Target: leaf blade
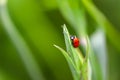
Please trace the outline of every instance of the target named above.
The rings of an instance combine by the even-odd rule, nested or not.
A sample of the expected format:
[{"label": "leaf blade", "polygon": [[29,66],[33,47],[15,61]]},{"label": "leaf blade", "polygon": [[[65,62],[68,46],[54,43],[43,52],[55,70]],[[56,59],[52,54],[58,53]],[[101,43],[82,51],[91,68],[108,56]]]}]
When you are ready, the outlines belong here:
[{"label": "leaf blade", "polygon": [[70,56],[69,56],[67,52],[58,46],[56,45],[53,46],[55,47],[62,52],[62,53],[66,59],[68,63],[72,73],[74,80],[78,80],[79,78],[78,77],[78,73],[76,69],[76,67]]}]

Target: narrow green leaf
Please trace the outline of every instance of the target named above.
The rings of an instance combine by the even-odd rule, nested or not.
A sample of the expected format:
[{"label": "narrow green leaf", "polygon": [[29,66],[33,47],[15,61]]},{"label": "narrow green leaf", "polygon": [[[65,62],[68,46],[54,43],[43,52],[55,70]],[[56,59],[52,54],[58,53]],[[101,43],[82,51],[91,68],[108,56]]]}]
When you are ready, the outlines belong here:
[{"label": "narrow green leaf", "polygon": [[[82,67],[81,71],[82,69],[82,74],[81,74],[83,78],[83,80],[91,80],[91,73],[90,69],[92,66],[92,70],[94,77],[95,75],[95,80],[103,80],[102,72],[101,71],[101,67],[99,62],[91,47],[90,44],[90,42],[87,36],[84,42],[86,42],[86,54],[85,59],[83,63]],[[90,59],[90,63],[89,61]]]},{"label": "narrow green leaf", "polygon": [[86,21],[84,8],[82,4],[81,5],[81,0],[80,1],[78,0],[56,0],[58,1],[58,5],[60,9],[61,12],[65,18],[72,26],[75,30],[79,36],[87,34],[86,33]]},{"label": "narrow green leaf", "polygon": [[90,41],[88,39],[89,52],[89,57],[88,61],[90,58],[90,62],[91,66],[89,67],[92,67],[92,72],[94,73],[91,73],[95,76],[95,80],[103,80],[102,72],[100,64],[97,58],[90,45]]},{"label": "narrow green leaf", "polygon": [[84,46],[86,53],[82,67],[81,71],[82,73],[81,74],[83,78],[83,80],[91,80],[91,74],[89,68],[90,67],[91,69],[91,66],[87,64],[89,64],[89,60],[90,46],[88,36],[86,36],[86,38],[85,36],[83,40],[85,40],[83,42],[87,44],[84,44],[85,48]]},{"label": "narrow green leaf", "polygon": [[88,61],[86,61],[85,63],[84,61],[81,71],[81,73],[83,80],[88,80]]},{"label": "narrow green leaf", "polygon": [[119,37],[120,33],[116,30],[115,29],[114,27],[107,19],[96,7],[90,0],[82,0],[83,3],[85,7],[88,12],[93,18],[100,26],[102,28],[103,28],[111,42],[120,52],[120,47],[119,44],[120,46],[119,40],[120,42],[120,35]]},{"label": "narrow green leaf", "polygon": [[7,6],[6,5],[8,0],[3,0],[0,2],[4,1],[2,2],[4,3],[0,3],[0,8],[1,8],[0,12],[0,16],[3,24],[2,28],[3,26],[3,30],[4,29],[11,40],[11,41],[15,47],[18,52],[19,56],[20,54],[21,59],[23,62],[26,69],[28,73],[31,78],[31,79],[36,80],[44,80],[44,78],[38,65],[36,61],[35,60],[35,59],[32,54],[28,46],[23,38],[16,28],[16,27],[12,21],[9,15]]},{"label": "narrow green leaf", "polygon": [[66,59],[68,63],[72,73],[74,80],[79,80],[78,70],[77,70],[75,65],[73,61],[66,51],[59,47],[59,46],[53,45],[62,52]]},{"label": "narrow green leaf", "polygon": [[66,25],[63,25],[63,31],[66,45],[67,51],[71,57],[78,69],[80,70],[80,66],[81,66],[83,62],[83,57],[79,54],[83,54],[79,52],[78,51],[78,50],[74,48],[72,44],[71,45],[70,35],[66,27]]},{"label": "narrow green leaf", "polygon": [[67,52],[64,51],[64,50],[57,46],[54,47],[56,47],[61,51],[67,60],[69,64],[71,71],[73,75],[74,80],[78,80],[83,76],[80,75],[81,69],[83,62],[83,57],[79,50],[73,47],[73,46],[70,39],[70,35],[66,27],[66,25],[63,25],[63,32],[65,40],[65,41]]},{"label": "narrow green leaf", "polygon": [[96,54],[96,56],[99,62],[102,72],[103,80],[107,80],[108,73],[107,70],[107,55],[106,42],[105,34],[103,30],[99,28],[98,28],[91,37],[91,42],[93,49]]}]

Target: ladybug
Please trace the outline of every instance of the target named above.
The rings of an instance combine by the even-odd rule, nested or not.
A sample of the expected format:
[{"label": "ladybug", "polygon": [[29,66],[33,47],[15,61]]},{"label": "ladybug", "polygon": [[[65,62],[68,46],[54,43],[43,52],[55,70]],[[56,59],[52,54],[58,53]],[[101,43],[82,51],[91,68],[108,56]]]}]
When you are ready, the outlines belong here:
[{"label": "ladybug", "polygon": [[75,36],[70,36],[70,38],[72,42],[73,47],[76,48],[79,46],[79,42],[80,42],[78,38]]}]

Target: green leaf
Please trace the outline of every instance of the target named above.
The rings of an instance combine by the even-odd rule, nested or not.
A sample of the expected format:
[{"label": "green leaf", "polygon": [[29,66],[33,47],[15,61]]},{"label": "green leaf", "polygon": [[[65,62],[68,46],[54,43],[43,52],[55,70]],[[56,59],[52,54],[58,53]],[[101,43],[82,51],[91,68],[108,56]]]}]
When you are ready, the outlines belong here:
[{"label": "green leaf", "polygon": [[85,49],[85,53],[86,53],[83,63],[81,71],[81,75],[83,76],[83,80],[91,80],[91,73],[89,68],[90,68],[92,67],[88,64],[90,63],[89,60],[90,46],[88,36],[84,37],[83,38],[84,42],[83,40],[84,44],[82,44],[86,47],[84,47]]},{"label": "green leaf", "polygon": [[44,80],[44,78],[38,65],[34,57],[33,56],[31,51],[28,46],[26,42],[23,38],[19,32],[16,28],[16,27],[12,21],[8,12],[8,10],[7,5],[6,7],[7,1],[7,0],[6,1],[6,2],[5,2],[2,4],[0,4],[1,11],[0,12],[1,15],[0,16],[3,24],[2,28],[3,26],[3,30],[4,29],[11,40],[11,41],[15,47],[18,52],[18,55],[19,53],[21,59],[23,62],[26,69],[28,73],[31,78],[31,79],[36,80]]},{"label": "green leaf", "polygon": [[96,55],[95,54],[92,49],[90,45],[90,41],[88,39],[89,52],[89,58],[92,69],[92,73],[95,77],[95,80],[103,80],[102,72],[101,67]]},{"label": "green leaf", "polygon": [[91,42],[93,49],[93,50],[96,54],[96,56],[99,62],[101,68],[103,79],[104,80],[106,80],[108,75],[107,68],[107,61],[108,63],[107,59],[108,55],[107,56],[106,42],[105,34],[103,30],[99,28],[98,28],[91,37]]},{"label": "green leaf", "polygon": [[[95,54],[92,49],[90,45],[90,42],[88,37],[87,36],[84,40],[84,42],[87,44],[85,46],[86,50],[86,54],[82,67],[81,71],[82,70],[81,76],[82,74],[83,80],[91,80],[91,73],[90,69],[92,68],[92,73],[95,77],[95,80],[103,80],[102,72],[101,71],[101,67],[96,55]],[[90,63],[89,61],[90,59]]]},{"label": "green leaf", "polygon": [[67,29],[65,23],[63,26],[63,32],[65,40],[65,44],[66,44],[67,51],[71,57],[78,69],[80,70],[80,68],[83,62],[83,58],[82,55],[79,55],[83,53],[78,52],[78,50],[74,48],[72,44],[71,45],[70,35]]},{"label": "green leaf", "polygon": [[88,80],[88,74],[89,76],[88,71],[88,61],[84,62],[82,66],[81,73],[83,80]]},{"label": "green leaf", "polygon": [[86,33],[86,24],[85,11],[83,5],[81,4],[81,0],[56,0],[58,1],[58,5],[60,9],[61,12],[65,18],[69,23],[70,25],[71,23],[71,25],[75,30],[79,36],[87,34]]},{"label": "green leaf", "polygon": [[64,51],[64,50],[57,46],[54,47],[56,47],[61,51],[67,60],[70,67],[71,71],[73,75],[74,80],[78,80],[83,76],[80,75],[81,69],[83,62],[83,57],[79,50],[76,48],[75,49],[71,43],[70,36],[70,35],[65,25],[63,25],[63,32],[65,40],[65,41],[67,52]]},{"label": "green leaf", "polygon": [[66,51],[59,47],[60,46],[55,45],[54,46],[62,52],[66,59],[68,63],[72,73],[74,80],[78,80],[79,79],[78,70],[77,70],[75,65],[73,61]]},{"label": "green leaf", "polygon": [[116,30],[115,30],[114,26],[110,23],[104,15],[105,14],[102,14],[90,0],[82,0],[82,2],[88,12],[92,17],[98,24],[106,33],[112,44],[120,51],[120,47],[119,44],[120,46],[119,40],[120,42],[120,36],[119,38],[120,33]]}]

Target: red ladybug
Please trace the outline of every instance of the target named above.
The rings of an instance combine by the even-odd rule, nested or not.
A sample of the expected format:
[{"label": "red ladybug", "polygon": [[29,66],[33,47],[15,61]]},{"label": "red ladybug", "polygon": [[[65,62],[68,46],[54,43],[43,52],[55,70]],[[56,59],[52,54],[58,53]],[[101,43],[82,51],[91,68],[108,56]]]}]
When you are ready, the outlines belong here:
[{"label": "red ladybug", "polygon": [[79,39],[75,36],[71,36],[70,38],[72,42],[73,47],[76,48],[79,46],[79,41],[80,43]]}]

